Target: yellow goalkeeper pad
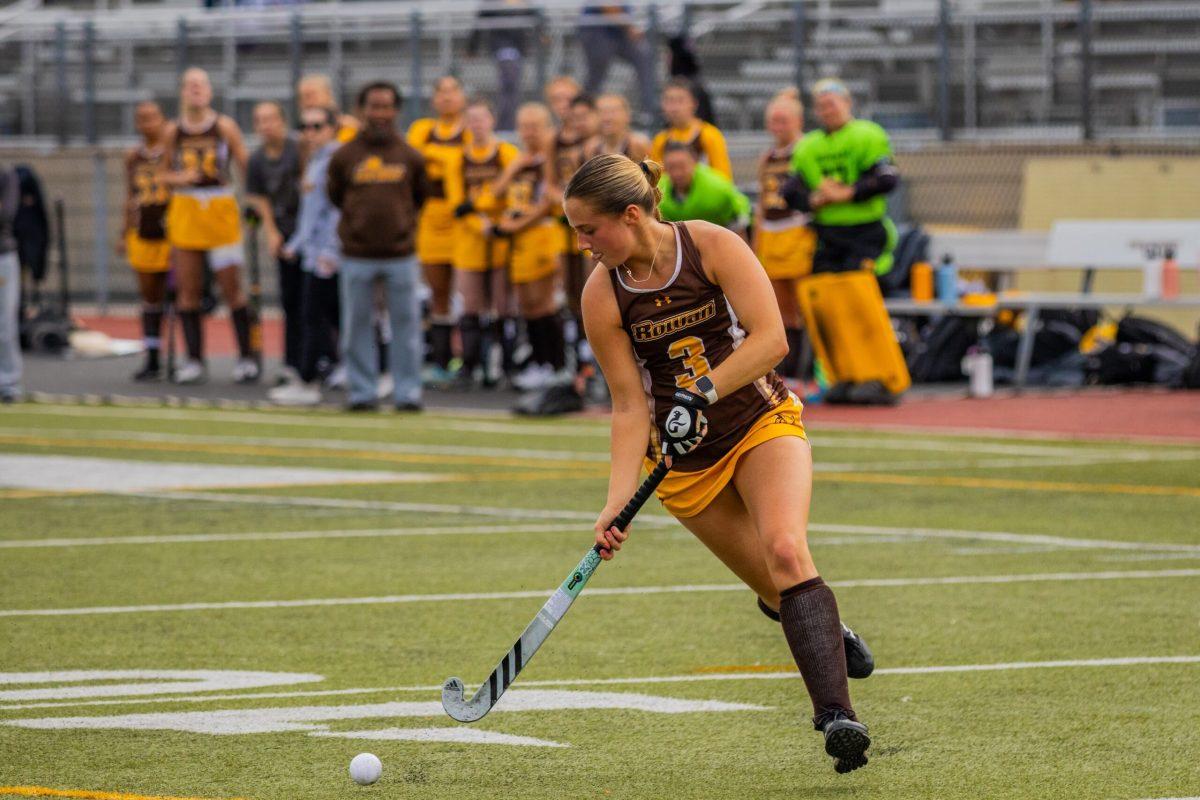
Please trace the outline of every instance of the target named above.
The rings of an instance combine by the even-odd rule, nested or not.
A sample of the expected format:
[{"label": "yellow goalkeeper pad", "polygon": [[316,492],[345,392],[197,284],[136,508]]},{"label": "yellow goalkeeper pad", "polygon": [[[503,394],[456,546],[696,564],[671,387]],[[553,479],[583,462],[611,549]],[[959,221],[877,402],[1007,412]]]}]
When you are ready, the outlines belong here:
[{"label": "yellow goalkeeper pad", "polygon": [[801,281],[798,291],[807,329],[817,358],[821,361],[831,384],[843,382],[860,383],[879,381],[895,396],[911,386],[911,378],[894,332],[875,276],[869,270],[813,275]]}]

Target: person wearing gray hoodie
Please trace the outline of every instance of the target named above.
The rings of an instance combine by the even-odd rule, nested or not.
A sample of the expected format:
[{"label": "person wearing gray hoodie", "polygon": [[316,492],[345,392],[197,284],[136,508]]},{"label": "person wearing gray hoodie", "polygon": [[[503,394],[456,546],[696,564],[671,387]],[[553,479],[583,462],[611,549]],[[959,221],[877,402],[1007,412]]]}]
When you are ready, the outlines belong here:
[{"label": "person wearing gray hoodie", "polygon": [[299,258],[303,275],[301,310],[302,343],[300,357],[300,383],[285,384],[270,391],[267,397],[280,405],[314,405],[321,401],[320,378],[337,362],[336,334],[339,322],[338,272],[340,260],[340,245],[337,233],[340,213],[330,200],[326,190],[329,160],[340,145],[336,140],[338,114],[332,108],[311,108],[303,111],[300,124],[302,137],[310,156],[305,168],[296,231],[283,247],[285,257]]}]

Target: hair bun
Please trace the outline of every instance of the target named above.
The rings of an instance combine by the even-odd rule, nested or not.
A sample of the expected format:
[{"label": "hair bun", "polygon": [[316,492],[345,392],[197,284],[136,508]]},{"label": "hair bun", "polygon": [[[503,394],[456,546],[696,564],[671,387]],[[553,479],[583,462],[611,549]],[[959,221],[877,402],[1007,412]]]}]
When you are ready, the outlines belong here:
[{"label": "hair bun", "polygon": [[639,167],[652,187],[657,187],[663,172],[663,167],[655,161],[648,158],[643,160],[639,163]]}]

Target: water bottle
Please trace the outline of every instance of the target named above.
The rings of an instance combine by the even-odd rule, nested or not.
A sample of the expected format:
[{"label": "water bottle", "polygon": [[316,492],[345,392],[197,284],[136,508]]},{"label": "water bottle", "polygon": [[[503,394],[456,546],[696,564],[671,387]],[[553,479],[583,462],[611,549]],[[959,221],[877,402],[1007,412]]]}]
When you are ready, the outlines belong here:
[{"label": "water bottle", "polygon": [[1163,299],[1174,299],[1178,297],[1180,292],[1180,273],[1174,251],[1168,248],[1165,253],[1162,265],[1161,286],[1161,295]]},{"label": "water bottle", "polygon": [[958,297],[958,276],[956,267],[951,256],[948,254],[943,257],[943,261],[936,271],[936,292],[938,301],[944,304],[953,305],[957,303]]},{"label": "water bottle", "polygon": [[934,294],[934,283],[933,268],[928,262],[920,261],[913,265],[911,277],[911,297],[914,302],[928,302],[933,300]]},{"label": "water bottle", "polygon": [[993,359],[991,354],[982,350],[971,349],[962,360],[961,365],[962,371],[969,377],[969,395],[974,398],[984,398],[992,396],[994,391],[993,370]]}]

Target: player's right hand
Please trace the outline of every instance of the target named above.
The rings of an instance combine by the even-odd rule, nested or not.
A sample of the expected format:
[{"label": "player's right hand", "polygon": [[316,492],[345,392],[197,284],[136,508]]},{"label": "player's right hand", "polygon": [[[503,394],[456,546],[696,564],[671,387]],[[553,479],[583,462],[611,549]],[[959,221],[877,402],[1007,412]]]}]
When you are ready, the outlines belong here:
[{"label": "player's right hand", "polygon": [[[595,541],[602,549],[599,554],[603,560],[611,560],[617,551],[621,549],[621,544],[628,538],[632,525],[628,526],[623,532],[610,524],[620,512],[624,506],[606,506],[597,519],[594,528],[596,534]],[[605,528],[606,523],[609,527]]]}]

